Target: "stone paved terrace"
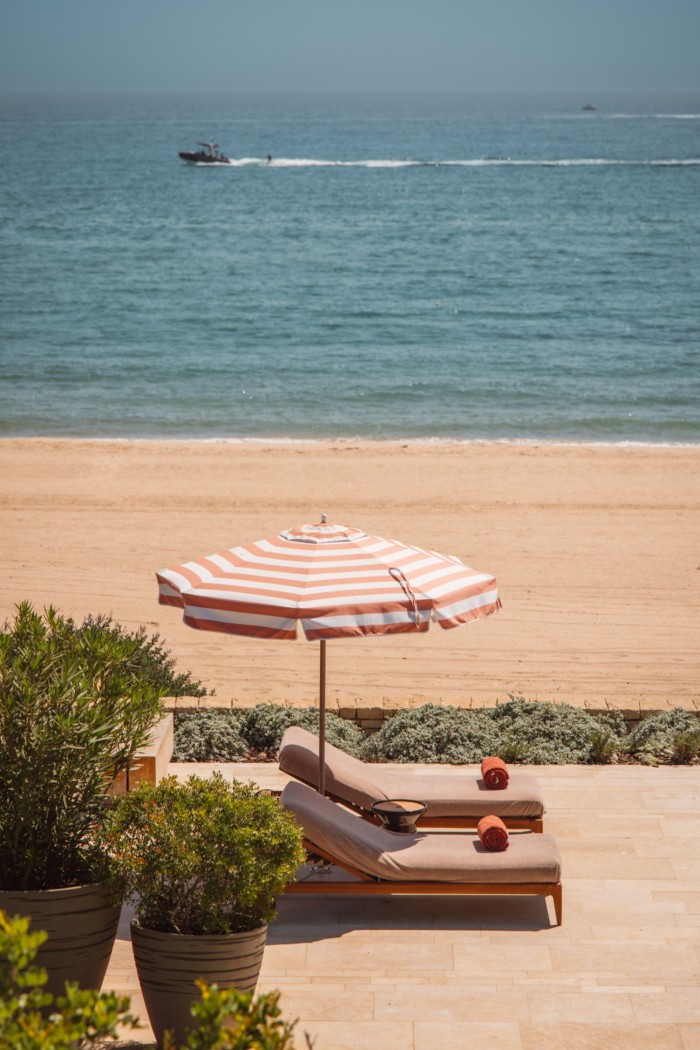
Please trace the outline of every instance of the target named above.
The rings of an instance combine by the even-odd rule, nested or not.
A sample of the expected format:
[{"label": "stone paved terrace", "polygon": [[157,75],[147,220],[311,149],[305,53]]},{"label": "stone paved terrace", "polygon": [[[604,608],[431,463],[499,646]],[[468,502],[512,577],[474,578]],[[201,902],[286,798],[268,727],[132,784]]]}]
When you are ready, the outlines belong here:
[{"label": "stone paved terrace", "polygon": [[[557,837],[564,857],[564,925],[550,928],[546,902],[536,897],[484,897],[289,897],[281,900],[278,920],[271,926],[258,991],[280,989],[284,1018],[298,1018],[296,1046],[303,1050],[307,1031],[317,1050],[452,1050],[483,1046],[495,1050],[608,1050],[700,1050],[700,767],[531,767],[540,780],[549,806],[544,828]],[[133,1008],[148,1025],[132,960],[125,915],[104,987],[131,994]],[[193,771],[203,776],[213,770],[280,789],[286,781],[274,765],[170,765],[170,771],[183,778]],[[126,1046],[150,1046],[147,1026]]]}]

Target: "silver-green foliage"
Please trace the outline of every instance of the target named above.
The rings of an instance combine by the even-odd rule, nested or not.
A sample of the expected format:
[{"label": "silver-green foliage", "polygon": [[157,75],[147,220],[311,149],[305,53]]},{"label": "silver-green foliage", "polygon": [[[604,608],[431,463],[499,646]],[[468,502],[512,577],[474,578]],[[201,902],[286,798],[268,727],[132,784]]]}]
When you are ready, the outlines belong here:
[{"label": "silver-green foliage", "polygon": [[[319,716],[317,708],[292,708],[283,706],[278,703],[259,703],[255,708],[239,712],[240,722],[240,733],[253,751],[277,752],[284,732],[292,726],[299,726],[313,733],[318,733]],[[328,742],[352,755],[359,754],[364,737],[355,723],[346,718],[341,718],[333,711],[327,711],[325,715],[325,737]]]},{"label": "silver-green foliage", "polygon": [[677,763],[688,763],[700,754],[700,720],[695,713],[677,707],[669,711],[645,718],[639,724],[629,735],[625,743],[626,751],[641,760],[671,761]]},{"label": "silver-green foliage", "polygon": [[[291,726],[299,726],[318,734],[319,724],[319,713],[317,708],[296,708],[273,704],[261,704],[241,714],[240,730],[242,735],[251,748],[260,751],[276,752],[279,748],[284,731]],[[353,721],[341,718],[333,712],[326,712],[326,740],[333,745],[351,754],[358,754],[365,738]]]},{"label": "silver-green foliage", "polygon": [[[317,709],[299,709],[281,705],[265,703],[245,711],[210,709],[175,714],[175,726],[173,760],[184,762],[203,762],[207,761],[236,762],[262,754],[271,757],[277,754],[283,734],[289,726],[296,725],[318,733],[319,717]],[[326,716],[326,740],[335,746],[351,754],[359,754],[364,740],[362,732],[353,722],[341,718],[331,711]]]},{"label": "silver-green foliage", "polygon": [[485,755],[496,753],[496,735],[487,711],[466,710],[447,705],[427,704],[417,708],[400,711],[389,719],[377,732],[367,739],[362,756],[371,761],[461,764],[478,762]]},{"label": "silver-green foliage", "polygon": [[107,788],[147,740],[150,729],[163,710],[161,690],[142,677],[134,652],[134,639],[118,636],[93,624],[82,630],[50,608],[40,615],[27,603],[19,605],[14,621],[3,626],[0,641],[0,889],[23,890],[58,888],[95,880],[101,860],[90,833],[101,813]]},{"label": "silver-green foliage", "polygon": [[240,734],[240,718],[231,710],[204,709],[196,712],[185,712],[176,714],[175,722],[174,745],[172,759],[177,762],[235,762],[245,760],[249,750],[248,745]]},{"label": "silver-green foliage", "polygon": [[499,704],[488,712],[495,730],[495,752],[508,760],[536,764],[564,764],[609,761],[619,748],[619,732],[621,725],[619,720],[602,721],[575,706],[542,701],[528,701],[521,697],[511,696],[508,701]]},{"label": "silver-green foliage", "polygon": [[508,701],[489,709],[467,709],[429,704],[397,713],[375,734],[366,741],[363,757],[376,761],[461,764],[479,762],[485,755],[496,754],[513,763],[552,764],[611,761],[619,751],[624,722],[615,712],[606,718],[598,719],[570,705],[528,701],[512,696]]}]

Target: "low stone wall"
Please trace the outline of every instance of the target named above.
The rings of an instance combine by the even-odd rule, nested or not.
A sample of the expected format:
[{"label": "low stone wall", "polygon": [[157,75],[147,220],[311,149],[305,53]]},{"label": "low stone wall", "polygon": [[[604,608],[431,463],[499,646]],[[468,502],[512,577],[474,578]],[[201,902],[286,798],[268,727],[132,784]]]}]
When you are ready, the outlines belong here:
[{"label": "low stone wall", "polygon": [[[388,702],[381,706],[364,706],[358,703],[352,706],[328,706],[328,710],[332,711],[341,717],[354,722],[366,733],[373,732],[381,728],[386,721],[401,710],[422,706],[418,704],[402,705]],[[223,700],[217,697],[192,698],[188,697],[179,697],[166,699],[166,710],[172,712],[193,712],[207,708],[228,709],[239,711],[249,709],[250,705],[244,708],[234,700]],[[667,711],[679,705],[669,702],[664,706],[630,705],[620,709],[630,731],[643,719]],[[606,708],[584,706],[583,710],[593,716],[604,715],[615,709],[611,706]],[[493,704],[473,704],[469,702],[462,705],[465,709],[481,709],[498,706],[498,701]],[[700,718],[700,701],[692,709]]]}]

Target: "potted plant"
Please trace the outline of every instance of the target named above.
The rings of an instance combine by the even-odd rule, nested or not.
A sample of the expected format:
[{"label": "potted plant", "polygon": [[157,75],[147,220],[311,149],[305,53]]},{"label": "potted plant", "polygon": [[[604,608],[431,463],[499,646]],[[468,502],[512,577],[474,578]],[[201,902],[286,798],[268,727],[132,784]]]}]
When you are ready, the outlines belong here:
[{"label": "potted plant", "polygon": [[47,992],[62,995],[66,979],[76,981],[84,988],[99,989],[107,967],[120,913],[103,881],[106,857],[94,837],[111,781],[132,761],[161,713],[163,689],[150,685],[134,657],[140,645],[131,637],[93,621],[79,627],[50,608],[40,616],[27,602],[19,605],[16,616],[0,633],[0,910],[30,917],[35,928],[48,931],[48,939],[38,952],[38,964],[48,970]]},{"label": "potted plant", "polygon": [[154,1034],[160,1046],[167,1030],[172,1030],[177,1043],[191,1024],[190,1007],[198,994],[195,981],[202,980],[222,988],[254,991],[261,964],[268,924],[275,915],[275,897],[293,877],[304,858],[299,827],[276,798],[262,794],[254,785],[225,781],[219,773],[206,780],[192,775],[184,784],[169,776],[154,787],[148,784],[114,801],[102,824],[99,841],[112,857],[112,885],[116,894],[136,904],[136,917],[132,924],[132,943],[137,971]]},{"label": "potted plant", "polygon": [[[45,992],[46,972],[34,964],[37,950],[47,937],[44,931],[29,932],[29,920],[23,917],[9,918],[0,910],[0,1048],[16,1050],[72,1050],[111,1045],[119,1040],[119,1029],[141,1027],[131,1014],[129,997],[83,989],[71,983],[66,986],[65,995],[57,998]],[[182,1050],[294,1050],[293,1032],[296,1022],[288,1023],[282,1019],[278,991],[258,996],[232,989],[223,990],[198,982],[199,997],[192,1005],[192,1015],[198,1023]],[[167,1050],[178,1050],[171,1038],[167,1038]]]}]

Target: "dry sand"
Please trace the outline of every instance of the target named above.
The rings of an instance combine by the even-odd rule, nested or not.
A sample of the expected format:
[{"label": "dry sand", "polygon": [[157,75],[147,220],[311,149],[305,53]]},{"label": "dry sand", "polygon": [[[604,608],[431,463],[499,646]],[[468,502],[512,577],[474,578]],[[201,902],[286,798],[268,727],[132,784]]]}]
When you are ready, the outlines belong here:
[{"label": "dry sand", "polygon": [[328,701],[330,707],[388,707],[433,701],[490,706],[510,693],[598,708],[608,705],[643,711],[679,705],[700,709],[700,518],[700,447],[632,447],[432,443],[424,444],[335,442],[287,444],[11,439],[0,441],[0,620],[12,615],[15,603],[27,598],[39,608],[49,603],[73,617],[104,611],[131,629],[141,624],[161,634],[183,669],[216,690],[219,701],[243,705],[272,700],[311,705],[317,702],[317,646],[304,642],[263,642],[194,631],[182,625],[177,609],[158,606],[154,570],[271,534],[320,514],[392,538],[458,555],[468,564],[496,574],[504,605],[499,615],[447,633],[436,627],[421,637],[339,641],[328,646]]}]

